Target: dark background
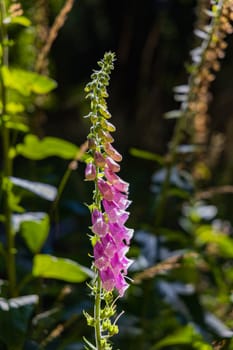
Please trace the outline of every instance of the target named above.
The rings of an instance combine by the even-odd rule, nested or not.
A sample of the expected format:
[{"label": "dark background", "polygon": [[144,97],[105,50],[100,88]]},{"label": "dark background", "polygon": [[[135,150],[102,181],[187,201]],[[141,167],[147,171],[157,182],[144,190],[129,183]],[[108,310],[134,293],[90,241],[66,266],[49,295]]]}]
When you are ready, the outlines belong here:
[{"label": "dark background", "polygon": [[[115,145],[124,155],[122,166],[123,175],[132,183],[131,191],[134,191],[134,181],[137,188],[133,193],[136,197],[139,188],[149,187],[150,177],[156,167],[154,163],[133,158],[129,151],[131,146],[165,155],[173,130],[175,121],[163,119],[164,113],[180,106],[173,99],[173,87],[187,82],[186,64],[190,62],[189,51],[199,43],[193,33],[197,20],[197,7],[201,2],[189,0],[148,0],[142,3],[138,1],[117,1],[77,0],[64,26],[61,30],[52,48],[51,55],[50,70],[59,84],[55,93],[53,107],[42,124],[43,134],[59,136],[80,145],[85,139],[90,125],[83,117],[90,109],[83,90],[93,69],[97,68],[96,62],[103,57],[104,52],[110,50],[115,52],[117,57],[109,88],[109,109],[112,114],[112,121],[116,126]],[[233,166],[232,145],[233,124],[232,119],[232,100],[233,86],[231,78],[233,71],[232,59],[233,55],[233,39],[231,35],[227,39],[229,45],[226,51],[226,56],[222,61],[222,67],[211,87],[210,102],[209,138],[215,133],[220,133],[224,140],[224,148],[211,172],[210,181],[205,186],[212,186],[232,183],[232,170]],[[63,1],[52,1],[48,8],[51,24]],[[220,205],[228,218],[232,217],[231,197],[227,196]],[[208,6],[210,1],[202,0]]]},{"label": "dark background", "polygon": [[[86,1],[78,0],[75,5],[52,48],[52,58],[51,69],[58,83],[58,88],[56,94],[56,108],[49,116],[44,126],[45,133],[59,135],[78,143],[83,142],[87,133],[89,125],[82,118],[88,110],[88,106],[83,89],[88,80],[92,70],[97,67],[96,62],[103,56],[104,52],[110,50],[116,53],[117,58],[109,89],[109,109],[113,116],[113,123],[117,126],[116,141],[118,147],[125,153],[132,146],[164,154],[173,129],[174,122],[165,120],[162,115],[173,108],[177,108],[178,104],[173,101],[173,86],[187,83],[187,74],[185,68],[185,64],[190,62],[189,51],[196,45],[197,40],[192,33],[196,22],[196,1],[186,0],[171,1],[167,0],[149,0],[142,3],[138,1],[100,1],[92,0]],[[230,155],[232,126],[231,117],[232,104],[231,97],[233,88],[231,79],[232,71],[232,37],[228,36],[229,45],[226,58],[222,61],[222,70],[217,75],[217,79],[211,87],[213,94],[210,100],[210,111],[211,117],[209,125],[210,133],[218,131],[226,135],[226,144],[225,155],[228,165],[233,162]],[[51,6],[51,21],[56,6]]]}]

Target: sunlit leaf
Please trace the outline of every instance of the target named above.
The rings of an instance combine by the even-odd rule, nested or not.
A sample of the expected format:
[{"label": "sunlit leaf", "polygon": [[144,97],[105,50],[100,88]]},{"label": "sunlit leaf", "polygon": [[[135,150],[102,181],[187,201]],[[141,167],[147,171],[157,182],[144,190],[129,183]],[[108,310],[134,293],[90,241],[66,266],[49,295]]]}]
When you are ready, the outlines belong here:
[{"label": "sunlit leaf", "polygon": [[44,217],[39,220],[22,221],[20,227],[20,232],[24,239],[29,249],[34,253],[38,253],[41,249],[44,243],[48,236],[50,227],[49,224],[49,219],[48,215],[44,215]]},{"label": "sunlit leaf", "polygon": [[2,342],[6,345],[8,350],[22,350],[27,334],[30,319],[33,311],[38,301],[38,295],[29,295],[27,296],[22,296],[17,298],[9,299],[0,298],[0,338]]},{"label": "sunlit leaf", "polygon": [[130,154],[136,157],[148,160],[151,160],[156,162],[162,165],[163,165],[164,161],[162,156],[155,154],[151,152],[146,151],[134,148],[131,148],[130,150]]},{"label": "sunlit leaf", "polygon": [[[4,115],[4,116],[0,122],[0,127],[4,121],[4,126],[9,129],[20,130],[18,131],[24,132],[28,132],[29,130],[29,128],[27,124],[26,118],[17,114],[12,113],[11,115]],[[14,104],[12,106],[14,109]],[[15,113],[17,113],[16,111]]]},{"label": "sunlit leaf", "polygon": [[20,202],[21,200],[20,196],[15,195],[13,192],[9,192],[8,194],[9,206],[11,210],[18,213],[22,213],[24,212],[24,208],[20,206]]},{"label": "sunlit leaf", "polygon": [[12,225],[15,232],[18,232],[20,228],[21,223],[24,221],[39,221],[43,219],[47,214],[43,212],[26,212],[28,213],[18,214],[13,214],[12,217]]},{"label": "sunlit leaf", "polygon": [[10,23],[13,24],[19,24],[25,27],[27,27],[31,25],[31,22],[27,17],[23,16],[14,16],[16,17],[11,17]]},{"label": "sunlit leaf", "polygon": [[[170,347],[180,345],[180,346],[185,345],[189,345],[191,348],[196,349],[210,350],[213,348],[212,347],[201,340],[201,335],[197,334],[192,325],[187,325],[176,332],[164,338],[152,347],[152,350],[156,350],[161,349],[166,347]],[[205,346],[201,348],[199,345],[203,345]],[[195,345],[196,343],[198,346],[197,348]]]},{"label": "sunlit leaf", "polygon": [[24,96],[28,96],[32,93],[41,94],[46,94],[53,90],[57,85],[55,81],[45,76],[43,76],[33,72],[26,71],[19,69],[10,69],[4,65],[2,68],[2,76],[6,87],[17,91]]},{"label": "sunlit leaf", "polygon": [[83,338],[84,341],[88,347],[85,347],[86,350],[97,350],[97,348],[89,341],[84,337]]},{"label": "sunlit leaf", "polygon": [[57,192],[57,191],[56,187],[38,182],[34,182],[24,179],[22,179],[14,177],[10,177],[10,179],[13,184],[23,188],[32,192],[41,197],[50,201],[52,201],[56,198]]},{"label": "sunlit leaf", "polygon": [[[22,113],[25,109],[25,108],[21,103],[15,102],[10,102],[6,104],[6,112],[10,114],[15,114]],[[0,100],[0,108],[2,111],[2,103]]]},{"label": "sunlit leaf", "polygon": [[5,123],[5,127],[9,129],[17,130],[25,133],[29,131],[29,127],[28,126],[24,124],[19,122],[9,121]]},{"label": "sunlit leaf", "polygon": [[24,139],[24,143],[17,145],[17,153],[27,158],[34,160],[40,160],[51,156],[55,156],[60,157],[64,159],[73,159],[77,153],[79,149],[77,146],[67,141],[58,138],[52,137],[46,137],[41,140],[35,135],[29,134]]},{"label": "sunlit leaf", "polygon": [[197,240],[199,244],[210,244],[215,245],[217,249],[219,254],[226,258],[233,258],[233,240],[228,236],[219,230],[219,231],[212,228],[211,226],[207,225],[202,225],[196,230]]},{"label": "sunlit leaf", "polygon": [[88,277],[92,277],[93,275],[92,271],[88,269],[69,259],[60,258],[49,255],[43,254],[39,254],[34,257],[33,265],[33,269],[32,273],[34,277],[39,277],[57,279],[69,282],[77,283],[85,281]]},{"label": "sunlit leaf", "polygon": [[208,326],[218,337],[225,338],[232,338],[233,336],[233,331],[226,326],[222,321],[213,314],[209,312],[206,312],[205,315],[205,321]]}]

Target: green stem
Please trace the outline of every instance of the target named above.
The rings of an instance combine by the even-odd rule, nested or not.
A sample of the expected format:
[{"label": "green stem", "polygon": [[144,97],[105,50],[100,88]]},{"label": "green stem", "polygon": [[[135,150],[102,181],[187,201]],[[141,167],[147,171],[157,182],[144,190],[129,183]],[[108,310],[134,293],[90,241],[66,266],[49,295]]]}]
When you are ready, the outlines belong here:
[{"label": "green stem", "polygon": [[51,211],[51,215],[56,211],[57,207],[63,192],[68,181],[73,171],[77,169],[78,163],[86,151],[88,147],[88,143],[86,142],[80,146],[80,149],[73,160],[70,162],[62,178],[58,187],[58,189],[56,197],[52,205]]},{"label": "green stem", "polygon": [[94,310],[95,328],[95,337],[96,349],[98,350],[102,350],[101,339],[101,322],[100,318],[101,304],[101,281],[99,275],[98,275],[96,283],[95,301]]},{"label": "green stem", "polygon": [[[7,240],[7,250],[6,255],[7,265],[7,269],[9,288],[9,295],[12,297],[16,296],[16,279],[15,256],[15,246],[14,233],[12,227],[12,212],[10,206],[10,190],[8,184],[5,184],[3,192],[4,192],[4,201],[5,223],[5,228]],[[3,155],[3,179],[6,178],[6,179],[10,177],[12,173],[12,167],[11,160],[9,156],[10,144],[9,130],[5,127],[4,116],[6,115],[7,93],[6,87],[5,87],[2,75],[1,76],[1,91],[2,109],[1,113],[2,125],[2,133]],[[0,0],[0,8],[1,24],[0,22],[1,39],[3,54],[2,59],[1,66],[8,66],[8,49],[7,45],[8,37],[5,24],[4,26],[4,19],[6,15],[5,4],[4,0]]]},{"label": "green stem", "polygon": [[68,167],[65,172],[62,178],[58,188],[57,195],[52,205],[52,209],[51,212],[54,213],[56,211],[59,201],[67,183],[72,172],[72,169],[69,167]]},{"label": "green stem", "polygon": [[17,287],[17,294],[19,295],[21,291],[26,285],[34,279],[34,276],[30,273],[26,275],[19,283]]}]

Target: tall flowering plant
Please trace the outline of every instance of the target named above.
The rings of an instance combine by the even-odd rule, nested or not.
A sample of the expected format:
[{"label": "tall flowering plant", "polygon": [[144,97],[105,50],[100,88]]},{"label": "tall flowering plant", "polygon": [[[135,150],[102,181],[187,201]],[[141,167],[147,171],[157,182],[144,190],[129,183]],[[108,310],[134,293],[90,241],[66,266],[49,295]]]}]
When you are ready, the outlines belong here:
[{"label": "tall flowering plant", "polygon": [[95,186],[93,193],[93,202],[90,206],[92,226],[91,227],[92,232],[91,239],[93,247],[93,269],[95,273],[94,281],[91,287],[95,299],[94,316],[89,315],[85,312],[88,324],[95,328],[95,346],[86,340],[88,348],[100,350],[108,350],[113,349],[108,339],[118,332],[116,310],[115,302],[112,292],[115,290],[121,298],[128,286],[126,280],[127,270],[132,261],[126,257],[133,231],[125,226],[129,213],[127,209],[130,204],[128,197],[128,190],[129,184],[121,179],[117,174],[120,170],[121,154],[114,148],[112,144],[114,140],[111,133],[115,131],[114,125],[109,122],[111,116],[107,109],[106,99],[108,96],[107,89],[115,57],[113,53],[110,52],[105,54],[103,59],[98,63],[100,70],[94,71],[91,77],[91,82],[86,85],[87,98],[91,101],[91,112],[87,115],[91,122],[90,132],[88,136],[88,156],[85,172],[85,179],[89,181],[93,181]]}]

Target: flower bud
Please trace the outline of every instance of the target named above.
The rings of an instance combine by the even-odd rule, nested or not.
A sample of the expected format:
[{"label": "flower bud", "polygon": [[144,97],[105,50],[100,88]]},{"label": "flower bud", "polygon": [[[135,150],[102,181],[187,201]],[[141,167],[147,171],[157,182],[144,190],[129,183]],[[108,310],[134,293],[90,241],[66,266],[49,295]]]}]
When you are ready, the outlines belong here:
[{"label": "flower bud", "polygon": [[94,139],[93,138],[89,138],[88,141],[88,148],[91,149],[95,149],[96,147],[96,143]]},{"label": "flower bud", "polygon": [[100,123],[103,128],[110,132],[114,132],[116,129],[116,127],[111,123],[105,119],[101,119],[101,122]]},{"label": "flower bud", "polygon": [[104,156],[99,152],[97,150],[94,154],[94,161],[96,165],[96,166],[100,167],[104,167],[106,162]]},{"label": "flower bud", "polygon": [[109,132],[105,131],[101,129],[99,130],[98,131],[98,135],[103,141],[103,143],[109,142],[110,143],[114,142],[114,139]]},{"label": "flower bud", "polygon": [[86,166],[85,172],[85,176],[86,180],[91,181],[95,180],[96,176],[96,169],[94,164],[92,163],[88,163]]}]

